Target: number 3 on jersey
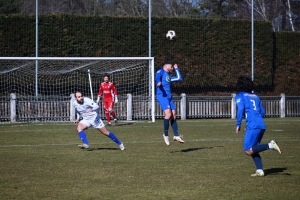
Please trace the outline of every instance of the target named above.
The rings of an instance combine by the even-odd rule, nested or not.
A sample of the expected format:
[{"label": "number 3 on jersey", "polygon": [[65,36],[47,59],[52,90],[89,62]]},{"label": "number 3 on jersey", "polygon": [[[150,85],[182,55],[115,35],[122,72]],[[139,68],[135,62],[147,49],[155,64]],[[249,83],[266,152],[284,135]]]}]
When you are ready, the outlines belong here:
[{"label": "number 3 on jersey", "polygon": [[254,100],[250,100],[252,103],[254,111],[255,109],[256,111],[256,104]]}]

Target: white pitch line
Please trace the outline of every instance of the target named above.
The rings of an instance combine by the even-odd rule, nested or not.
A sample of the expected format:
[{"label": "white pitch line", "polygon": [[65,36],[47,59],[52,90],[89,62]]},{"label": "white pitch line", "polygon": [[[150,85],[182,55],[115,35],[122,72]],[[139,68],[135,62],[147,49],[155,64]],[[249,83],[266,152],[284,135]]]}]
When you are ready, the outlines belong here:
[{"label": "white pitch line", "polygon": [[[55,146],[76,146],[81,143],[66,143],[64,144],[24,144],[0,145],[0,148],[23,147],[36,147]],[[243,137],[238,137],[240,138],[221,138],[205,139],[185,140],[186,143],[184,145],[185,147],[189,147],[189,142],[203,142],[218,141],[223,142],[221,141],[237,142],[241,142],[243,141]],[[164,142],[160,140],[155,140],[157,141],[150,141],[144,142],[138,141],[124,142],[125,146],[127,145],[125,144],[149,144],[160,143],[164,143]],[[300,137],[276,137],[275,139],[282,141],[290,141],[295,142],[300,141]],[[102,142],[100,143],[90,143],[90,145],[94,146],[98,145],[109,144],[116,144],[112,142]]]},{"label": "white pitch line", "polygon": [[[53,146],[68,146],[82,144],[80,143],[66,143],[64,144],[19,144],[13,145],[15,144],[9,145],[0,145],[0,148],[17,147],[36,147]],[[242,140],[238,138],[236,139],[203,139],[187,140],[184,141],[188,142],[192,142],[217,141],[240,141]],[[164,141],[160,140],[156,140],[158,141],[150,141],[144,142],[138,141],[124,142],[125,146],[127,144],[147,144],[160,143],[164,143]],[[94,145],[109,144],[115,144],[112,142],[102,142],[100,143],[90,143],[90,145]]]}]

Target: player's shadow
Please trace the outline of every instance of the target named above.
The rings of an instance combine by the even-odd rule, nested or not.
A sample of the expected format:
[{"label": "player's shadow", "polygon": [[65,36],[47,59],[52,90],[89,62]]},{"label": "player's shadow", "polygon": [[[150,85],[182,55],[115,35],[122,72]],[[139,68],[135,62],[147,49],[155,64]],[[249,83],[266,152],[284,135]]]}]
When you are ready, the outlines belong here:
[{"label": "player's shadow", "polygon": [[91,148],[86,151],[94,151],[107,150],[120,150],[120,148]]},{"label": "player's shadow", "polygon": [[[199,150],[206,149],[211,149],[215,147],[198,147],[196,148],[189,148],[178,151],[172,151],[171,153],[183,152],[186,153]],[[219,147],[223,147],[221,146],[216,146]]]},{"label": "player's shadow", "polygon": [[269,169],[265,169],[264,172],[266,176],[269,175],[292,175],[288,172],[286,172],[284,171],[288,169],[286,168],[271,168]]}]

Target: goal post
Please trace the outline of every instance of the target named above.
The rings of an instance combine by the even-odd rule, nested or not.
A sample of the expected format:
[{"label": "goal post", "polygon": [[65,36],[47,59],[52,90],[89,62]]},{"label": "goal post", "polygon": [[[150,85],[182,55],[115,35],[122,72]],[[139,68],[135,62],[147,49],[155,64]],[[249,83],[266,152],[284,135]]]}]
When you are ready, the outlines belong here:
[{"label": "goal post", "polygon": [[[155,121],[155,112],[154,57],[0,57],[0,97],[8,97],[12,94],[16,94],[17,105],[17,118],[25,120],[64,121],[70,120],[70,118],[62,119],[65,114],[71,112],[66,105],[70,103],[70,94],[80,91],[86,96],[91,97],[94,101],[98,93],[100,83],[103,82],[104,74],[110,74],[110,81],[114,83],[118,91],[118,96],[119,102],[115,104],[114,108],[118,116],[122,120],[148,120]],[[106,119],[100,102],[100,113],[103,119]],[[131,116],[128,116],[128,105],[131,112]]]}]

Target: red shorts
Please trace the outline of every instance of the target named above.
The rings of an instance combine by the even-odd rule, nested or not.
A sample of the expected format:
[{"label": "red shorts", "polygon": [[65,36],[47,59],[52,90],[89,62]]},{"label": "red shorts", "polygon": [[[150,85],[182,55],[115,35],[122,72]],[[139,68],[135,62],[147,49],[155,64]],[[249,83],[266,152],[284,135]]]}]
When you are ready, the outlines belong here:
[{"label": "red shorts", "polygon": [[112,109],[114,105],[114,102],[112,101],[105,101],[103,104],[104,109],[107,110],[110,108]]}]

